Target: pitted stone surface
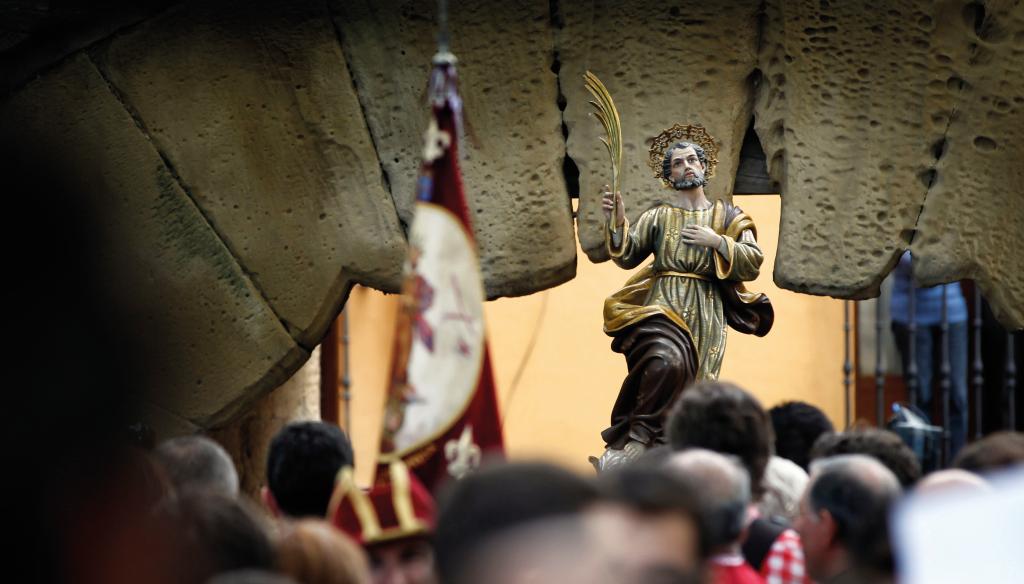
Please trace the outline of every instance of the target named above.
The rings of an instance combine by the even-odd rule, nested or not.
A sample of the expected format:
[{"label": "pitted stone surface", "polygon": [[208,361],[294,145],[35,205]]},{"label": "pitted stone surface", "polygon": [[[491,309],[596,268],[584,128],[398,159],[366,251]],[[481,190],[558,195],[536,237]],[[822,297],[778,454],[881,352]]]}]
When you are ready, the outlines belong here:
[{"label": "pitted stone surface", "polygon": [[1019,15],[989,13],[979,19],[980,4],[957,1],[938,4],[921,0],[888,3],[883,7],[867,2],[770,1],[767,5],[760,65],[764,75],[755,107],[756,129],[769,161],[769,173],[782,185],[783,203],[775,278],[779,285],[797,291],[851,298],[872,297],[900,254],[913,239],[919,281],[924,285],[976,276],[1005,323],[1020,326],[1024,296],[1019,266],[1008,260],[1019,246],[1020,200],[1006,190],[1019,183],[1022,128],[1021,38],[1024,34]]},{"label": "pitted stone surface", "polygon": [[[97,265],[110,272],[105,276],[116,299],[132,308],[136,338],[155,345],[151,367],[154,401],[179,426],[205,427],[222,421],[279,383],[309,355],[288,335],[278,318],[162,162],[160,156],[110,90],[90,60],[80,55],[32,82],[0,106],[0,133],[3,139],[48,149],[58,161],[69,161],[81,174],[75,178],[86,193],[97,193],[101,200],[92,201],[111,243]],[[74,283],[69,281],[69,300],[74,296]]]},{"label": "pitted stone surface", "polygon": [[[935,159],[931,147],[943,137],[944,121],[934,122],[927,114],[947,115],[953,103],[945,88],[946,66],[934,60],[930,51],[934,25],[929,0],[916,0],[888,3],[884,7],[866,2],[833,2],[770,0],[766,7],[766,19],[760,60],[763,78],[755,108],[755,126],[768,160],[770,175],[782,185],[782,217],[774,279],[779,285],[797,291],[846,297],[864,297],[877,294],[878,286],[907,245],[925,197]],[[927,98],[934,97],[930,112],[924,105]],[[934,94],[933,90],[941,79],[942,87]]]},{"label": "pitted stone surface", "polygon": [[588,68],[605,83],[619,110],[623,134],[622,192],[628,218],[634,220],[649,207],[674,195],[672,190],[663,188],[646,163],[653,138],[673,124],[702,124],[719,145],[718,168],[707,189],[709,198],[730,198],[745,130],[749,124],[753,95],[750,77],[757,64],[758,20],[759,1],[731,0],[723,2],[666,3],[648,2],[561,2],[564,27],[558,32],[557,45],[561,60],[560,85],[568,103],[563,117],[569,130],[568,152],[580,169],[578,234],[582,248],[593,261],[606,260],[600,190],[611,181],[611,168],[606,150],[599,140],[605,134],[598,120],[591,115],[590,96],[584,88],[582,76]]},{"label": "pitted stone surface", "polygon": [[935,166],[935,180],[927,195],[912,248],[917,261],[916,276],[925,285],[963,278],[975,278],[1001,322],[1015,328],[1024,327],[1024,271],[1019,255],[1024,246],[1024,134],[1024,5],[989,2],[986,9],[979,3],[946,3],[935,18],[943,34],[937,34],[933,52],[936,59],[950,62],[949,89],[955,97],[954,112],[948,122],[942,155]]},{"label": "pitted stone surface", "polygon": [[319,341],[336,314],[351,283],[357,282],[390,292],[398,289],[405,245],[393,204],[383,185],[381,171],[325,4],[304,1],[261,5],[257,11],[241,5],[206,8],[194,4],[158,18],[114,40],[100,56],[100,65],[137,115],[207,217],[300,344],[310,348]]},{"label": "pitted stone surface", "polygon": [[[534,0],[501,6],[466,0],[452,5],[453,50],[458,55],[471,137],[465,140],[463,169],[489,296],[525,294],[572,278],[575,262],[569,206],[561,176],[562,140],[552,59],[557,44],[570,152],[581,170],[580,240],[591,259],[604,259],[598,189],[609,179],[608,163],[580,76],[588,68],[605,80],[624,116],[626,202],[631,218],[666,194],[645,164],[649,138],[673,123],[702,123],[719,139],[721,162],[710,195],[727,196],[751,110],[774,177],[783,187],[783,214],[775,280],[791,290],[845,297],[869,297],[911,239],[921,284],[975,277],[1004,324],[1024,326],[1024,286],[1020,259],[1024,172],[1024,20],[1020,3],[906,0],[887,3],[768,0],[759,32],[759,1],[680,6],[633,2],[560,3],[553,27],[546,3]],[[191,5],[153,19],[92,50],[99,67],[81,55],[46,73],[0,105],[0,135],[14,140],[50,140],[54,155],[79,165],[83,183],[101,185],[116,253],[109,256],[115,288],[139,305],[139,326],[159,348],[156,410],[173,433],[220,425],[294,373],[325,329],[354,280],[390,291],[397,288],[404,244],[399,217],[408,222],[427,113],[424,99],[436,18],[429,2],[334,2],[256,8],[239,3],[213,12]]]},{"label": "pitted stone surface", "polygon": [[[467,0],[452,2],[449,8],[452,52],[460,59],[458,69],[469,137],[463,139],[461,168],[469,209],[479,247],[482,273],[488,297],[524,295],[563,283],[575,275],[575,247],[570,204],[560,170],[564,149],[557,103],[556,77],[551,71],[554,38],[549,22],[549,2],[537,0],[500,4]],[[350,2],[333,2],[337,26],[341,30],[345,49],[399,214],[406,225],[412,220],[412,206],[428,113],[425,99],[431,56],[436,50],[434,2],[384,1],[363,0]]]}]

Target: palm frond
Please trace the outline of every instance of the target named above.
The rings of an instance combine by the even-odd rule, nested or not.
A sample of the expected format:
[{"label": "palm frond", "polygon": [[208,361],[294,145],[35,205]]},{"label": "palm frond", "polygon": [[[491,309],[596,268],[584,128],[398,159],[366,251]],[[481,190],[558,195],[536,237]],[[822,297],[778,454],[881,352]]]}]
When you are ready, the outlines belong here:
[{"label": "palm frond", "polygon": [[602,124],[606,134],[606,138],[601,139],[609,154],[612,170],[612,190],[617,193],[620,189],[620,173],[623,155],[622,134],[619,114],[610,93],[598,77],[588,70],[584,75],[584,84],[589,93],[594,97],[594,101],[589,102],[595,109],[594,114]]}]

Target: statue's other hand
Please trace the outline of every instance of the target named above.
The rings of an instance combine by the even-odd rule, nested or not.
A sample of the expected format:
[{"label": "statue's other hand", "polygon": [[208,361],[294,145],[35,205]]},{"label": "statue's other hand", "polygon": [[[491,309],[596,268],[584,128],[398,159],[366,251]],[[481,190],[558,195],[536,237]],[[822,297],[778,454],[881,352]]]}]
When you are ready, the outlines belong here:
[{"label": "statue's other hand", "polygon": [[605,184],[602,197],[602,208],[605,216],[606,222],[610,222],[612,217],[612,212],[615,211],[616,221],[615,228],[621,227],[624,221],[625,213],[621,192],[612,193],[609,186]]}]

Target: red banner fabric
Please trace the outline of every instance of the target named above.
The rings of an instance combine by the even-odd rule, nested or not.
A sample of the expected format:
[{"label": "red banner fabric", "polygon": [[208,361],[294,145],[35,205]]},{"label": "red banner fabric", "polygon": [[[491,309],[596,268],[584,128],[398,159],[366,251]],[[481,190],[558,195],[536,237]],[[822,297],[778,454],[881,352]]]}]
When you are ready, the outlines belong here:
[{"label": "red banner fabric", "polygon": [[461,102],[458,96],[454,60],[450,55],[435,56],[429,92],[433,114],[427,131],[418,186],[416,213],[409,234],[409,251],[392,359],[390,387],[386,405],[377,480],[387,480],[386,465],[400,457],[425,485],[432,490],[447,478],[460,478],[478,466],[483,455],[503,454],[503,442],[483,319],[484,295],[477,254],[458,164],[458,139],[461,126]]}]

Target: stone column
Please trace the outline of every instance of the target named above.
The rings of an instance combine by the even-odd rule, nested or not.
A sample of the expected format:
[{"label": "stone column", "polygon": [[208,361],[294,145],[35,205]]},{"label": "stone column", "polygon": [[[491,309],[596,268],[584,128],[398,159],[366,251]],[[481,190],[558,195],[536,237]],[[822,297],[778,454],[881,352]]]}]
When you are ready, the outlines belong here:
[{"label": "stone column", "polygon": [[301,420],[320,420],[320,348],[317,347],[307,362],[287,381],[260,399],[242,415],[227,425],[209,432],[210,437],[223,445],[231,455],[238,469],[241,491],[258,500],[260,488],[264,485],[266,461],[271,439],[282,427],[291,422]]}]

